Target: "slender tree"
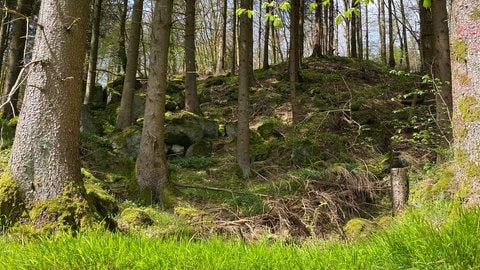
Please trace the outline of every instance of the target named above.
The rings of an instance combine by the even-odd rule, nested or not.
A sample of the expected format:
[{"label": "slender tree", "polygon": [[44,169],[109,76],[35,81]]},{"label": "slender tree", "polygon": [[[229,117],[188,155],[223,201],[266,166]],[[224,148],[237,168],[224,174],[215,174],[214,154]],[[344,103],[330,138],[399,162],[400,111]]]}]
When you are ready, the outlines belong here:
[{"label": "slender tree", "polygon": [[160,202],[164,202],[163,189],[165,184],[168,180],[168,170],[165,152],[164,134],[165,112],[165,103],[167,84],[168,60],[168,52],[170,44],[171,21],[173,5],[173,0],[156,0],[153,13],[150,54],[150,74],[148,80],[147,95],[143,128],[137,162],[136,179],[142,198],[151,203]]},{"label": "slender tree", "polygon": [[93,0],[93,14],[90,41],[90,46],[88,62],[88,67],[85,94],[83,102],[85,104],[90,104],[92,100],[94,91],[96,85],[97,63],[99,44],[99,32],[101,20],[102,0]]},{"label": "slender tree", "polygon": [[300,122],[299,107],[297,99],[297,86],[299,78],[299,51],[298,47],[299,29],[299,11],[300,7],[299,4],[299,0],[291,0],[290,19],[290,38],[289,61],[289,73],[290,95],[290,99],[292,110],[292,118],[293,126]]},{"label": "slender tree", "polygon": [[[436,0],[431,2],[434,41],[434,55],[435,61],[433,66],[435,82],[438,87],[436,98],[436,119],[444,134],[448,143],[452,138],[451,131],[452,95],[451,82],[451,70],[448,20],[447,5],[447,0]],[[449,146],[448,144],[444,144],[445,148]]]},{"label": "slender tree", "polygon": [[196,64],[195,57],[196,53],[195,40],[195,23],[196,11],[195,13],[196,0],[185,0],[185,38],[184,42],[185,54],[185,110],[196,114],[200,114],[199,99],[198,100],[196,78],[197,74],[196,69]]},{"label": "slender tree", "polygon": [[433,47],[433,26],[431,9],[423,6],[423,0],[418,0],[419,5],[420,31],[420,61],[421,63],[420,70],[422,74],[431,74],[432,67],[434,55],[433,57],[434,50]]},{"label": "slender tree", "polygon": [[[232,59],[231,68],[231,74],[234,75],[236,74],[237,66],[237,16],[232,16],[232,48],[231,55],[232,53],[231,61]],[[233,11],[235,15],[235,13],[237,9],[237,1],[239,0],[233,0]]]},{"label": "slender tree", "polygon": [[478,90],[480,87],[480,71],[477,67],[480,62],[480,46],[478,46],[478,29],[480,29],[480,20],[478,6],[467,0],[451,1],[451,17],[450,31],[452,66],[453,109],[454,119],[453,123],[454,135],[455,163],[455,178],[462,190],[466,191],[461,201],[467,206],[480,205],[480,167],[478,161],[480,154],[480,95]]},{"label": "slender tree", "polygon": [[[243,57],[240,58],[239,73],[238,104],[238,116],[237,139],[237,163],[241,171],[243,178],[248,178],[251,176],[250,149],[249,139],[250,133],[249,122],[250,118],[249,105],[249,91],[251,80],[251,73],[253,70],[252,60],[253,56],[252,52],[253,50],[253,20],[248,16],[248,12],[245,12],[239,16],[240,26],[239,41],[240,53]],[[247,10],[253,10],[253,0],[240,0],[240,8]]]},{"label": "slender tree", "polygon": [[120,10],[119,9],[120,16],[119,27],[118,46],[118,50],[117,52],[120,63],[121,71],[126,72],[127,62],[126,45],[125,47],[126,39],[126,24],[128,9],[128,0],[123,0],[123,5],[119,6]]},{"label": "slender tree", "polygon": [[315,18],[314,22],[315,26],[315,32],[312,56],[317,57],[318,57],[322,56],[323,52],[323,43],[324,39],[323,32],[323,6],[321,0],[316,0],[315,2],[317,6],[316,5],[315,14]]},{"label": "slender tree", "polygon": [[19,86],[15,86],[23,64],[26,42],[28,22],[25,18],[31,16],[33,0],[17,0],[16,7],[16,12],[26,17],[20,17],[13,19],[12,28],[10,35],[10,50],[8,56],[7,69],[5,79],[3,83],[3,87],[2,104],[5,104],[1,109],[3,113],[3,116],[10,116],[18,114],[17,104],[19,89],[12,89]]},{"label": "slender tree", "polygon": [[221,74],[225,72],[225,65],[226,47],[227,41],[226,43],[227,35],[227,16],[228,4],[227,0],[223,0],[222,3],[222,20],[221,25],[222,23],[221,40],[220,48],[218,51],[216,70],[217,75]]},{"label": "slender tree", "polygon": [[393,0],[388,0],[388,15],[389,35],[389,58],[388,65],[390,68],[394,68],[395,66],[394,46],[394,40],[393,21]]},{"label": "slender tree", "polygon": [[139,46],[142,29],[141,30],[142,22],[143,4],[143,0],[135,0],[133,6],[131,27],[128,45],[127,63],[125,76],[122,93],[121,103],[119,112],[116,123],[116,128],[122,130],[128,127],[132,124],[132,110],[134,94],[136,82],[136,77],[138,64]]},{"label": "slender tree", "polygon": [[386,30],[385,21],[386,23],[385,16],[385,0],[379,0],[378,3],[378,22],[379,28],[380,48],[380,54],[381,60],[383,64],[387,64],[387,60],[386,39]]},{"label": "slender tree", "polygon": [[[269,20],[268,19],[265,23],[264,41],[263,52],[263,61],[262,68],[265,69],[269,68],[270,64],[269,63],[269,51],[270,33],[271,31],[270,30],[272,26],[272,22]],[[268,15],[270,11],[270,7],[268,5],[266,8],[266,12]]]}]

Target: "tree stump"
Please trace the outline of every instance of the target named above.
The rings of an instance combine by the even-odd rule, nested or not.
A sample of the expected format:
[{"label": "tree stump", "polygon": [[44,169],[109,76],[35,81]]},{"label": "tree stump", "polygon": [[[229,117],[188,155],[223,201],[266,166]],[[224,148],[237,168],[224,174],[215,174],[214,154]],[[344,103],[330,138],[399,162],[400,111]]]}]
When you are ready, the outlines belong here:
[{"label": "tree stump", "polygon": [[391,176],[392,198],[392,209],[394,217],[408,202],[409,190],[409,183],[407,173],[407,168],[391,168]]}]

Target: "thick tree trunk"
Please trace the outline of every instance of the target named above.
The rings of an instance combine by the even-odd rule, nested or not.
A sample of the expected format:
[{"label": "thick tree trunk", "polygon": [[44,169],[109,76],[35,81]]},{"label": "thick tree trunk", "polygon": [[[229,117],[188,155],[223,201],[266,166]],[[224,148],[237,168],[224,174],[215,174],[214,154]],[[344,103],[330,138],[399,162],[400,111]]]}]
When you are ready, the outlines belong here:
[{"label": "thick tree trunk", "polygon": [[132,110],[136,81],[137,68],[138,64],[139,47],[141,32],[143,5],[143,0],[135,0],[133,5],[131,29],[130,32],[130,38],[128,44],[127,66],[125,76],[122,93],[121,103],[119,112],[116,123],[116,128],[122,130],[128,127],[132,124]]},{"label": "thick tree trunk", "polygon": [[434,77],[439,81],[435,81],[439,91],[436,94],[436,120],[445,138],[443,145],[443,147],[447,148],[449,147],[449,143],[452,139],[451,124],[452,102],[451,75],[450,49],[447,6],[446,0],[436,0],[431,2],[431,8],[433,16],[434,53],[435,62],[434,65]]},{"label": "thick tree trunk", "polygon": [[89,104],[91,103],[96,85],[96,70],[98,54],[99,44],[99,32],[101,19],[102,1],[104,0],[94,0],[93,12],[92,29],[90,41],[90,48],[88,62],[88,68],[86,86],[84,99],[82,104]]},{"label": "thick tree trunk", "polygon": [[43,27],[36,32],[32,60],[28,66],[30,70],[27,80],[23,106],[20,114],[9,164],[12,174],[18,181],[27,202],[38,202],[60,197],[68,188],[81,186],[79,150],[80,110],[82,86],[82,74],[86,41],[86,29],[89,0],[68,1],[64,0],[42,0],[38,23]]},{"label": "thick tree trunk", "polygon": [[[14,18],[12,28],[10,35],[10,51],[8,55],[8,63],[7,70],[3,86],[3,95],[1,104],[6,104],[1,108],[4,117],[7,116],[17,115],[18,111],[17,105],[19,89],[13,89],[21,70],[23,63],[26,42],[27,26],[27,21],[23,18]],[[20,14],[27,16],[31,15],[33,0],[17,0],[16,11]],[[7,105],[6,102],[10,102]]]},{"label": "thick tree trunk", "polygon": [[[237,163],[242,173],[243,178],[249,178],[251,175],[251,171],[249,137],[250,133],[249,122],[250,118],[249,107],[249,101],[250,75],[253,69],[252,64],[252,59],[248,58],[253,56],[252,53],[253,49],[251,40],[253,39],[253,24],[251,19],[244,13],[239,17],[240,23],[240,35],[239,40],[240,50],[240,54],[244,56],[240,58],[239,74],[238,107],[237,147]],[[253,7],[253,0],[240,0],[241,7],[250,11]]]},{"label": "thick tree trunk", "polygon": [[168,180],[168,169],[166,159],[164,137],[165,109],[165,101],[167,85],[168,59],[168,52],[170,44],[171,19],[173,3],[173,0],[159,0],[155,2],[152,23],[152,27],[150,55],[150,74],[148,80],[147,95],[143,129],[137,161],[136,179],[142,197],[147,203],[164,202],[163,189],[164,185]]},{"label": "thick tree trunk", "polygon": [[196,0],[186,0],[185,3],[185,47],[185,67],[186,71],[185,78],[185,110],[196,114],[200,114],[199,100],[198,97],[197,92],[196,75],[197,77],[195,56],[196,52],[195,41],[195,22],[196,10],[195,6],[196,4]]},{"label": "thick tree trunk", "polygon": [[462,202],[467,206],[480,205],[480,166],[479,162],[480,152],[480,91],[480,70],[478,66],[480,62],[480,47],[478,41],[480,25],[480,19],[477,5],[472,4],[472,2],[467,0],[459,0],[452,2],[450,31],[452,66],[453,111],[454,117],[453,121],[455,154],[455,178],[461,188],[465,193]]}]

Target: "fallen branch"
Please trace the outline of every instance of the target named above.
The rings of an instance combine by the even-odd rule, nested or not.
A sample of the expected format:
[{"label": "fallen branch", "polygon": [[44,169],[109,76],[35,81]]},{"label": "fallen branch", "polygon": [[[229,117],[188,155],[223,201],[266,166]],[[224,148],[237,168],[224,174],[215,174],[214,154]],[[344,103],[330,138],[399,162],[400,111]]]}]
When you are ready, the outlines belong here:
[{"label": "fallen branch", "polygon": [[217,191],[226,192],[234,194],[250,195],[254,195],[256,196],[270,198],[274,196],[258,193],[246,192],[223,188],[205,186],[188,184],[183,184],[176,182],[171,181],[173,184],[178,187],[185,188],[199,189]]}]

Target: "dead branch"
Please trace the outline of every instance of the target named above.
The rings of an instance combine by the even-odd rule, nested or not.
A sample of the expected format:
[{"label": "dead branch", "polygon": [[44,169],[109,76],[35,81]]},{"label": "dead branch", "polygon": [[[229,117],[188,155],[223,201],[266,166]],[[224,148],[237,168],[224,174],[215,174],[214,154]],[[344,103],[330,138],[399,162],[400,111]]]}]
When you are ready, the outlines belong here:
[{"label": "dead branch", "polygon": [[250,195],[254,195],[256,196],[269,198],[274,197],[269,195],[258,193],[245,192],[241,191],[223,188],[204,186],[199,185],[183,184],[175,182],[172,182],[175,186],[183,188],[187,188],[198,189],[208,190],[226,192],[234,194]]}]

